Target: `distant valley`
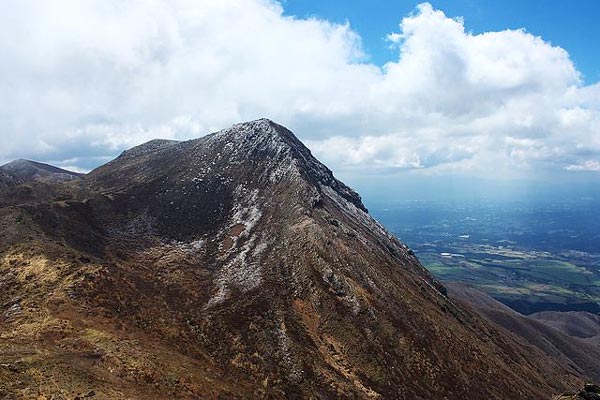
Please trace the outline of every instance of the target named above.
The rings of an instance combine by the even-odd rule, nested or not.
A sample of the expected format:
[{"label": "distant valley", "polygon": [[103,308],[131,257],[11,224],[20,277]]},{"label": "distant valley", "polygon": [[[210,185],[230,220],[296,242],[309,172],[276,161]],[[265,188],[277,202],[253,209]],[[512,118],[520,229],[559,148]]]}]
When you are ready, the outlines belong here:
[{"label": "distant valley", "polygon": [[370,211],[401,239],[411,247],[425,266],[442,280],[469,283],[525,315],[542,311],[577,311],[600,312],[600,216],[596,211],[600,205],[600,200],[593,198],[580,199],[528,202],[523,201],[503,202],[485,202],[460,204],[422,201],[379,202],[371,205]]}]

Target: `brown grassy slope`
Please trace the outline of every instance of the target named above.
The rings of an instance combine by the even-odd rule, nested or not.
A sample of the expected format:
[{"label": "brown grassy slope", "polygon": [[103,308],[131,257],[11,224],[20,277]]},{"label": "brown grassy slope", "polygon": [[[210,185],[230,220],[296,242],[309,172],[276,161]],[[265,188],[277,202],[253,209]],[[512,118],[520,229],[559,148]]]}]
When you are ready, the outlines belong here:
[{"label": "brown grassy slope", "polygon": [[545,312],[541,312],[530,315],[531,318],[541,321],[550,326],[570,336],[584,339],[591,343],[600,344],[600,316],[598,315],[586,312],[556,312],[549,311]]},{"label": "brown grassy slope", "polygon": [[[566,367],[570,368],[574,373],[593,381],[600,381],[600,346],[590,342],[583,338],[568,334],[547,323],[538,317],[524,316],[505,306],[489,296],[468,285],[460,284],[447,284],[451,297],[463,300],[484,316],[520,339],[524,344],[534,346]],[[576,317],[569,313],[551,313],[553,321],[564,321],[569,320],[573,324],[578,323],[583,318],[594,321],[594,316],[582,316]],[[587,328],[594,329],[589,323]],[[568,314],[563,316],[559,314]]]}]

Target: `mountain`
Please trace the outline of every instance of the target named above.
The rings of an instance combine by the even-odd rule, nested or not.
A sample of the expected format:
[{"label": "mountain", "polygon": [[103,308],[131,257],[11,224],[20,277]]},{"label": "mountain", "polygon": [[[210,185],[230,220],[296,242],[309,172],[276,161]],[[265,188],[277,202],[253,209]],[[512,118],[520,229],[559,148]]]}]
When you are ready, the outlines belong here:
[{"label": "mountain", "polygon": [[542,399],[583,384],[583,376],[535,347],[527,345],[456,299],[422,266],[412,252],[371,217],[358,194],[333,176],[288,129],[264,119],[237,125],[199,139],[182,142],[153,141],[134,148],[79,179],[62,182],[37,181],[0,190],[0,306],[0,395],[7,398],[182,399],[208,398],[431,399]]},{"label": "mountain", "polygon": [[588,342],[600,344],[600,315],[594,314],[587,312],[578,312],[574,311],[566,312],[560,312],[546,311],[533,314],[529,316],[534,319],[543,322],[569,336],[583,339]]},{"label": "mountain", "polygon": [[19,159],[0,166],[0,182],[7,180],[22,182],[45,180],[51,182],[68,181],[81,178],[81,174],[66,170],[46,164],[24,159]]},{"label": "mountain", "polygon": [[448,290],[453,298],[460,299],[486,318],[507,331],[525,344],[536,347],[568,368],[575,374],[582,376],[587,376],[595,381],[600,381],[600,347],[597,340],[600,333],[600,321],[597,315],[581,312],[544,312],[526,316],[519,313],[484,293],[469,285],[454,283],[447,283]]}]

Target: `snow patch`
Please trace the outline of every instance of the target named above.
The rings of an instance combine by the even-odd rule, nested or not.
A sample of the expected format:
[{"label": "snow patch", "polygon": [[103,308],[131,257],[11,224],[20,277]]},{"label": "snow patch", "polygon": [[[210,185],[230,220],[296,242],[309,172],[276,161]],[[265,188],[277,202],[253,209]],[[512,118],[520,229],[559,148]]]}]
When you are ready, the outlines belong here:
[{"label": "snow patch", "polygon": [[201,249],[204,245],[206,241],[205,239],[198,239],[198,240],[190,242],[190,247],[191,245],[192,249],[197,251]]},{"label": "snow patch", "polygon": [[256,236],[252,235],[243,246],[237,255],[219,271],[216,281],[217,293],[210,299],[205,308],[219,304],[226,300],[230,292],[230,288],[234,287],[244,293],[257,288],[262,282],[262,269],[260,263],[260,257],[248,257],[249,253],[253,255],[257,252],[255,251],[251,253],[251,250],[255,250],[263,244],[255,245],[256,240]]},{"label": "snow patch", "polygon": [[[221,234],[224,238],[228,237],[233,241],[233,245],[222,255],[225,259],[235,252],[235,256],[221,268],[215,281],[218,290],[207,303],[207,308],[226,301],[232,286],[244,293],[257,288],[262,282],[262,270],[260,259],[267,247],[267,243],[258,239],[253,230],[259,222],[263,214],[260,208],[259,189],[248,190],[244,185],[238,185],[234,191],[234,198],[237,200],[227,228]],[[243,230],[236,237],[229,236],[232,228],[237,226],[243,226]],[[239,247],[240,242],[244,244]]]},{"label": "snow patch", "polygon": [[232,215],[229,229],[236,225],[244,225],[244,229],[240,236],[241,237],[248,236],[249,234],[259,221],[262,215],[262,211],[259,207],[259,189],[253,189],[248,195],[248,190],[243,185],[239,185],[234,192],[234,196],[239,199],[247,200],[247,202],[237,202],[233,210],[233,217]]}]

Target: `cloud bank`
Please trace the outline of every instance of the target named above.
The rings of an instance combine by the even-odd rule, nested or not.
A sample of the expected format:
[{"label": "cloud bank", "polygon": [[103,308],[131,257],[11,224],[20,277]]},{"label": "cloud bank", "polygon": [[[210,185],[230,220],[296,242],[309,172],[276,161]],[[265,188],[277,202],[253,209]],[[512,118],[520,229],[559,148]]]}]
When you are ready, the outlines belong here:
[{"label": "cloud bank", "polygon": [[87,170],[105,161],[123,149],[157,137],[181,139],[194,138],[245,120],[268,116],[294,130],[320,158],[337,171],[384,174],[407,170],[425,174],[454,173],[518,176],[539,173],[569,173],[600,170],[600,84],[585,86],[567,52],[521,29],[473,34],[466,31],[462,20],[450,18],[427,3],[419,5],[411,15],[403,17],[397,31],[388,35],[389,44],[397,49],[397,59],[381,67],[368,63],[359,35],[347,24],[341,25],[318,19],[301,19],[285,16],[281,4],[267,0],[140,1],[94,0],[86,1],[68,0],[44,2],[10,0],[4,3],[0,23],[0,162],[23,156]]}]

